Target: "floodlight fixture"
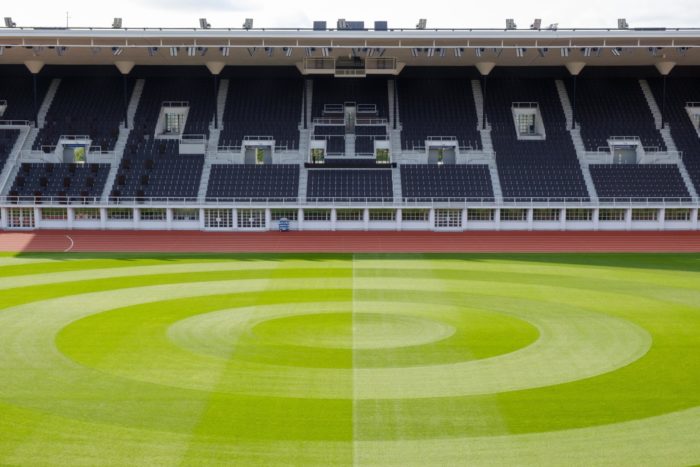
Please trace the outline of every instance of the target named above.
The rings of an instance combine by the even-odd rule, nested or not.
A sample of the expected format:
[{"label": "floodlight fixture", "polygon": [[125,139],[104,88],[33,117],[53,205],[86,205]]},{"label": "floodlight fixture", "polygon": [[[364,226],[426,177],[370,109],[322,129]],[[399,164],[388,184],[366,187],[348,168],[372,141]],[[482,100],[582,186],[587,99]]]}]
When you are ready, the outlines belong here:
[{"label": "floodlight fixture", "polygon": [[542,20],[538,18],[536,18],[530,26],[530,29],[535,30],[537,30],[541,29],[541,24]]},{"label": "floodlight fixture", "polygon": [[544,58],[548,53],[549,52],[549,48],[545,48],[547,47],[543,48],[539,48],[537,49],[539,56]]},{"label": "floodlight fixture", "polygon": [[199,20],[200,28],[203,29],[209,29],[211,28],[211,24],[208,23],[206,19],[207,18],[200,18]]},{"label": "floodlight fixture", "polygon": [[426,29],[427,25],[427,19],[422,18],[420,19],[419,19],[418,23],[416,26],[417,29],[422,30]]},{"label": "floodlight fixture", "polygon": [[627,29],[629,28],[629,24],[627,22],[625,18],[619,18],[617,21],[618,29]]},{"label": "floodlight fixture", "polygon": [[5,27],[10,28],[14,28],[16,27],[16,23],[14,22],[13,21],[11,17],[4,17]]},{"label": "floodlight fixture", "polygon": [[558,23],[551,23],[547,28],[548,30],[557,31],[558,29]]},{"label": "floodlight fixture", "polygon": [[346,19],[342,18],[337,20],[337,29],[340,30],[344,30],[348,28],[347,22]]},{"label": "floodlight fixture", "polygon": [[121,29],[122,27],[122,18],[118,18],[116,17],[113,19],[112,28],[117,29]]},{"label": "floodlight fixture", "polygon": [[517,26],[514,20],[515,19],[509,18],[505,20],[506,22],[506,29],[509,30],[513,30],[517,29]]},{"label": "floodlight fixture", "polygon": [[253,18],[246,18],[243,24],[243,28],[247,30],[249,30],[253,28]]},{"label": "floodlight fixture", "polygon": [[118,56],[122,54],[124,50],[122,47],[113,47],[111,48],[113,56]]},{"label": "floodlight fixture", "polygon": [[681,47],[677,47],[677,51],[680,56],[685,56],[688,50],[688,47],[683,46]]}]

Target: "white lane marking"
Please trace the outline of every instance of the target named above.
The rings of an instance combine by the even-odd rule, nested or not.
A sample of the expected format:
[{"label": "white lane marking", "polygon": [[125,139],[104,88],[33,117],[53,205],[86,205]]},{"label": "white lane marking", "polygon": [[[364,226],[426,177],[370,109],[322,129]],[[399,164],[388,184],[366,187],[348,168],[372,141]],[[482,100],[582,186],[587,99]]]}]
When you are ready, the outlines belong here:
[{"label": "white lane marking", "polygon": [[74,246],[74,242],[72,238],[68,235],[66,235],[66,238],[70,241],[70,245],[68,248],[64,250],[64,253],[70,252],[73,248]]}]

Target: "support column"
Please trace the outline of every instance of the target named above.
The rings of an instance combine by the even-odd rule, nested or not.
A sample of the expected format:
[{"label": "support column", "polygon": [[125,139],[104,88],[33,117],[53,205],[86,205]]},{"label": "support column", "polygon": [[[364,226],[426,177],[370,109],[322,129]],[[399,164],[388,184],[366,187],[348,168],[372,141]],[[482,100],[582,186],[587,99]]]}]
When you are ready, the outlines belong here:
[{"label": "support column", "polygon": [[272,218],[271,209],[266,207],[265,212],[265,227],[267,231],[271,230],[272,222]]},{"label": "support column", "polygon": [[337,210],[336,208],[332,208],[331,211],[331,219],[330,217],[331,223],[331,231],[335,231],[336,230],[337,218]]},{"label": "support column", "polygon": [[9,224],[8,219],[9,213],[8,209],[3,207],[4,208],[0,208],[0,228],[4,230],[6,230],[7,229]]},{"label": "support column", "polygon": [[572,129],[576,129],[576,111],[577,89],[577,77],[585,66],[586,64],[583,62],[566,62],[566,67],[572,77],[573,81],[573,90],[571,98],[572,106]]},{"label": "support column", "polygon": [[431,208],[429,211],[429,222],[431,230],[435,230],[435,208]]},{"label": "support column", "polygon": [[297,221],[298,229],[299,231],[303,231],[304,217],[304,211],[302,208],[298,208]]},{"label": "support column", "polygon": [[466,230],[467,228],[467,210],[466,208],[461,210],[461,227],[462,231]]},{"label": "support column", "polygon": [[560,225],[560,230],[562,231],[566,231],[567,229],[566,208],[562,208],[560,211],[560,217],[559,221]]},{"label": "support column", "polygon": [[238,210],[237,208],[233,208],[232,213],[232,229],[234,230],[238,230]]},{"label": "support column", "polygon": [[128,108],[129,102],[128,89],[127,76],[133,68],[135,64],[133,61],[116,61],[115,65],[123,76],[123,107],[124,127],[129,129],[128,116]]},{"label": "support column", "polygon": [[593,224],[593,228],[594,232],[599,230],[599,225],[600,221],[599,217],[600,213],[600,209],[599,208],[595,208],[594,207],[592,216]]},{"label": "support column", "polygon": [[665,128],[666,114],[666,97],[667,77],[675,66],[677,64],[674,62],[659,62],[655,64],[655,66],[663,78],[662,94],[661,111],[661,129]]},{"label": "support column", "polygon": [[496,207],[494,215],[495,229],[496,231],[500,231],[501,227],[501,209]]},{"label": "support column", "polygon": [[487,77],[495,66],[495,62],[480,62],[475,64],[482,77],[482,107],[481,111],[482,115],[482,129],[486,129],[487,125],[486,110],[487,82]]},{"label": "support column", "polygon": [[38,128],[38,113],[39,109],[38,102],[37,76],[43,67],[44,66],[44,62],[36,60],[25,61],[24,63],[32,75],[33,93],[33,106],[34,124],[35,128]]},{"label": "support column", "polygon": [[67,211],[67,227],[68,231],[73,229],[74,219],[74,208],[68,206]]},{"label": "support column", "polygon": [[107,226],[106,227],[107,219],[107,209],[105,208],[99,208],[100,210],[100,228],[101,230],[105,230]]},{"label": "support column", "polygon": [[137,208],[133,208],[133,226],[134,230],[139,230],[140,224],[140,210]]},{"label": "support column", "polygon": [[204,208],[200,208],[199,211],[199,227],[201,231],[205,230],[205,210]]},{"label": "support column", "polygon": [[208,63],[207,61],[206,66],[210,72],[213,76],[214,86],[214,110],[215,108],[214,117],[214,123],[215,129],[219,129],[218,114],[218,107],[217,103],[218,99],[218,91],[219,83],[218,85],[219,76],[221,72],[225,66],[225,62],[213,61]]},{"label": "support column", "polygon": [[33,210],[34,214],[34,218],[35,228],[40,229],[42,220],[40,208],[34,206]]},{"label": "support column", "polygon": [[534,227],[534,209],[530,208],[528,209],[527,210],[527,217],[528,231],[532,231]]},{"label": "support column", "polygon": [[396,230],[398,231],[402,231],[402,209],[400,208],[399,207],[396,211]]},{"label": "support column", "polygon": [[658,212],[658,216],[659,230],[663,231],[664,229],[665,231],[665,213],[666,209],[665,208],[661,208]]},{"label": "support column", "polygon": [[170,231],[171,230],[172,230],[173,217],[173,213],[172,208],[166,208],[166,230]]},{"label": "support column", "polygon": [[367,231],[369,230],[369,209],[367,208],[366,207],[363,211],[364,230]]},{"label": "support column", "polygon": [[[699,224],[699,220],[698,218],[700,214],[700,210],[696,208],[691,210],[691,217],[692,229],[694,230],[698,230]],[[4,219],[7,219],[7,212],[5,212]]]},{"label": "support column", "polygon": [[625,213],[625,220],[626,230],[628,231],[632,230],[632,208],[628,208]]}]

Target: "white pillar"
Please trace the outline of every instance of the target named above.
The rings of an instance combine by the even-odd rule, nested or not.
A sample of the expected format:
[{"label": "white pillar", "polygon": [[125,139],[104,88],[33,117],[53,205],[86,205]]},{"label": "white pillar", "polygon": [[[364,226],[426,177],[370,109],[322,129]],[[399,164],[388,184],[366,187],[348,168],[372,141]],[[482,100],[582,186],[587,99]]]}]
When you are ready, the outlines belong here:
[{"label": "white pillar", "polygon": [[199,226],[200,230],[205,230],[205,210],[204,208],[200,208],[199,211]]},{"label": "white pillar", "polygon": [[105,208],[99,208],[100,210],[100,226],[101,230],[105,230],[106,229],[107,217],[107,209]]},{"label": "white pillar", "polygon": [[170,231],[172,229],[173,215],[172,208],[166,208],[166,230]]},{"label": "white pillar", "polygon": [[265,226],[266,230],[271,230],[272,222],[272,218],[271,209],[267,208],[265,210]]},{"label": "white pillar", "polygon": [[302,208],[298,208],[298,212],[297,219],[298,230],[302,231],[303,230],[304,216],[304,211]]},{"label": "white pillar", "polygon": [[501,227],[501,209],[496,207],[494,215],[495,227],[495,231],[500,231]]},{"label": "white pillar", "polygon": [[335,231],[336,230],[337,216],[337,210],[336,208],[332,208],[331,211],[331,231]]},{"label": "white pillar", "polygon": [[399,207],[396,211],[396,229],[397,231],[401,231],[402,229],[402,209],[400,208]]},{"label": "white pillar", "polygon": [[628,208],[625,213],[625,218],[626,230],[629,231],[632,229],[632,208]]},{"label": "white pillar", "polygon": [[658,220],[659,228],[661,231],[665,230],[665,213],[666,209],[665,208],[661,208],[658,212]]},{"label": "white pillar", "polygon": [[431,230],[434,230],[435,228],[435,208],[431,208],[429,211],[429,222]]},{"label": "white pillar", "polygon": [[[694,230],[698,230],[698,226],[699,222],[698,216],[700,215],[700,210],[696,208],[691,210],[691,217],[692,229]],[[7,217],[5,214],[4,218],[6,219]]]},{"label": "white pillar", "polygon": [[363,212],[364,228],[365,232],[369,230],[369,209],[367,208],[365,208]]},{"label": "white pillar", "polygon": [[534,209],[530,208],[528,209],[527,210],[527,218],[528,230],[531,231],[533,230],[534,222]]},{"label": "white pillar", "polygon": [[467,226],[467,209],[465,208],[461,210],[461,229],[462,231],[466,230]]},{"label": "white pillar", "polygon": [[134,230],[139,230],[140,222],[140,212],[139,208],[133,208],[133,226]]},{"label": "white pillar", "polygon": [[567,222],[566,215],[566,210],[567,209],[563,208],[560,211],[560,217],[559,221],[560,225],[560,230],[564,232],[567,228],[566,223]]},{"label": "white pillar", "polygon": [[34,216],[34,224],[37,229],[41,228],[41,221],[42,221],[40,208],[36,207],[33,208]]},{"label": "white pillar", "polygon": [[593,224],[593,228],[594,232],[599,230],[599,225],[600,221],[599,217],[600,213],[600,209],[599,208],[595,208],[594,207],[592,216]]},{"label": "white pillar", "polygon": [[8,209],[3,207],[4,208],[0,208],[0,228],[3,229],[7,229],[9,224],[8,219],[9,213]]},{"label": "white pillar", "polygon": [[233,208],[232,213],[232,226],[233,230],[237,230],[238,228],[238,210],[237,208]]},{"label": "white pillar", "polygon": [[73,229],[74,217],[74,208],[68,206],[67,211],[67,227],[68,231]]}]

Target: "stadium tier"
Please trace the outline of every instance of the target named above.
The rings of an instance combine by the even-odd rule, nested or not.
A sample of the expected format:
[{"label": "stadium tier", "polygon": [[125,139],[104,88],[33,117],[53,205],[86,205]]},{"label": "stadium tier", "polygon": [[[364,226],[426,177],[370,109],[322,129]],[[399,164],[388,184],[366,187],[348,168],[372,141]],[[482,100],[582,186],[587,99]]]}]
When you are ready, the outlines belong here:
[{"label": "stadium tier", "polygon": [[[190,229],[277,229],[281,216],[289,219],[291,229],[539,230],[586,230],[697,229],[700,182],[700,67],[700,33],[690,30],[648,32],[641,30],[600,31],[532,30],[519,40],[502,31],[487,32],[497,46],[477,46],[481,32],[465,30],[426,31],[354,29],[349,33],[320,27],[314,30],[172,30],[90,30],[76,43],[72,29],[42,31],[9,28],[0,34],[0,225],[3,229],[52,227],[79,228]],[[83,209],[96,209],[90,216],[65,215],[65,219],[42,219],[44,209]],[[591,47],[588,41],[622,39],[638,47]],[[123,39],[124,47],[91,47],[108,39]],[[358,47],[358,43],[381,36],[381,48]],[[667,44],[663,52],[640,45],[651,42]],[[32,48],[9,45],[24,40]]]}]

